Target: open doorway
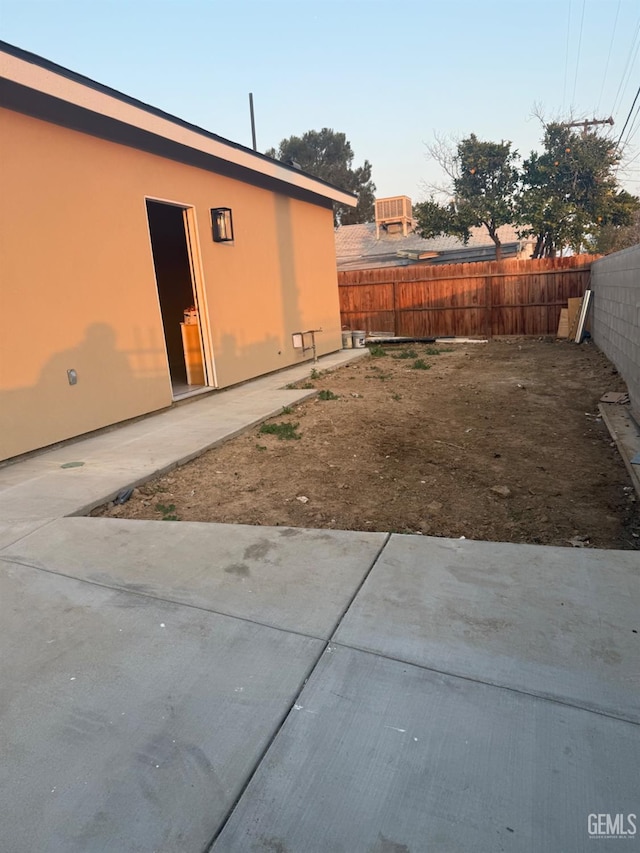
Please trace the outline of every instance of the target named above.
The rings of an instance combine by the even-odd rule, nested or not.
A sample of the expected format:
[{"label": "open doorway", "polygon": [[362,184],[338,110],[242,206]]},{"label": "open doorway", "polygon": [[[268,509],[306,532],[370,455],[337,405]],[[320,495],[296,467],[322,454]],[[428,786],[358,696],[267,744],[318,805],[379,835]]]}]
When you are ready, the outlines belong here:
[{"label": "open doorway", "polygon": [[174,399],[202,390],[208,386],[199,310],[194,278],[191,249],[188,240],[188,227],[185,208],[172,204],[148,200],[146,202],[154,266]]}]

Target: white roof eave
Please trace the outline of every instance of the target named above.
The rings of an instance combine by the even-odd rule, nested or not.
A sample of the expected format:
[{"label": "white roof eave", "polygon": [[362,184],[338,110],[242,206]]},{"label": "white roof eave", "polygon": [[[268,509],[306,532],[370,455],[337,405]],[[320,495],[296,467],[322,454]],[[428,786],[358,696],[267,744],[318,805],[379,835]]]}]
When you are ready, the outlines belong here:
[{"label": "white roof eave", "polygon": [[358,199],[351,194],[329,186],[304,173],[286,167],[274,160],[266,159],[249,150],[182,125],[168,117],[164,117],[69,78],[53,71],[0,50],[0,75],[8,80],[61,100],[199,151],[265,176],[341,204],[355,207]]}]

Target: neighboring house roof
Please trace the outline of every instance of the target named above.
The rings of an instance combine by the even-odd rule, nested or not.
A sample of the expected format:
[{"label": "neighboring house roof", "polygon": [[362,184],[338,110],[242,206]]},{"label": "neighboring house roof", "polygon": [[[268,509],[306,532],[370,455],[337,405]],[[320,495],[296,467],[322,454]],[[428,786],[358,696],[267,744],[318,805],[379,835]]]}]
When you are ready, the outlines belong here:
[{"label": "neighboring house roof", "polygon": [[[336,229],[335,236],[338,269],[359,269],[389,266],[409,265],[417,262],[440,263],[459,263],[493,259],[495,255],[495,245],[484,227],[473,228],[470,239],[466,245],[459,238],[448,236],[425,239],[413,232],[405,236],[400,232],[390,233],[381,227],[377,238],[375,223],[342,226]],[[503,257],[515,256],[527,241],[520,240],[513,226],[505,225],[497,231],[501,241]]]},{"label": "neighboring house roof", "polygon": [[[277,182],[285,193],[289,191],[310,193],[325,200],[356,207],[357,197],[313,176],[191,124],[29,52],[0,41],[0,75],[2,86],[2,103],[13,110],[41,115],[48,106],[51,121],[115,139],[119,128],[118,140],[134,146],[151,148],[161,142],[165,156],[187,157],[202,168],[219,171],[222,164],[232,169],[235,176],[250,180]],[[128,135],[123,134],[125,127],[129,129]]]}]

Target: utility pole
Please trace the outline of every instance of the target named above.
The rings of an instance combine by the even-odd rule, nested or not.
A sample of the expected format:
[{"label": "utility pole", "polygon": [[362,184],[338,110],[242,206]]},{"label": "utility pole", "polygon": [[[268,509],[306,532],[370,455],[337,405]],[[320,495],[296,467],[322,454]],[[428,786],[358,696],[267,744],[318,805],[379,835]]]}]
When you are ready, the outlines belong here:
[{"label": "utility pole", "polygon": [[611,116],[606,119],[596,119],[594,118],[590,120],[586,119],[585,120],[561,123],[562,125],[569,128],[576,127],[583,127],[583,136],[586,136],[590,126],[594,126],[608,124],[612,126],[614,125],[614,121]]}]

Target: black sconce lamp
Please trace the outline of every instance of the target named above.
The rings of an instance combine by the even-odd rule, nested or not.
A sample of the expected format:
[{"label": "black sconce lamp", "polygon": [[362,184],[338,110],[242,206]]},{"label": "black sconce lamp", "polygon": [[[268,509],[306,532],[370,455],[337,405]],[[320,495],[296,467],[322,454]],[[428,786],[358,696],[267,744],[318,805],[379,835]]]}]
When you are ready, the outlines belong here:
[{"label": "black sconce lamp", "polygon": [[230,208],[223,207],[211,209],[211,215],[213,234],[213,240],[216,242],[226,242],[234,240],[232,217],[232,212]]}]

